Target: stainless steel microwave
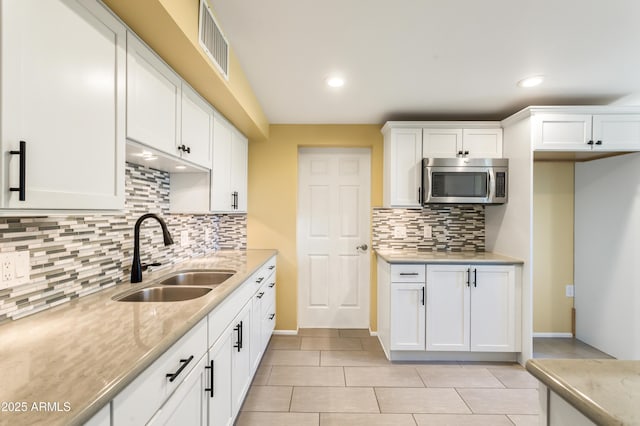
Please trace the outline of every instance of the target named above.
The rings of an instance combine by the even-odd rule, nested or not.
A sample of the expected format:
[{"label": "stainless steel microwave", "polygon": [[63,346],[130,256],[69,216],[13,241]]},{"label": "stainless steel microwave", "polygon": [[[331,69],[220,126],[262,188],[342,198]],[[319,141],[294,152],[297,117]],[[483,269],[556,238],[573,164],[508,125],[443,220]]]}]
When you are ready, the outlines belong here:
[{"label": "stainless steel microwave", "polygon": [[454,203],[473,204],[502,204],[507,202],[508,182],[508,159],[451,158],[423,158],[423,169],[422,204]]}]

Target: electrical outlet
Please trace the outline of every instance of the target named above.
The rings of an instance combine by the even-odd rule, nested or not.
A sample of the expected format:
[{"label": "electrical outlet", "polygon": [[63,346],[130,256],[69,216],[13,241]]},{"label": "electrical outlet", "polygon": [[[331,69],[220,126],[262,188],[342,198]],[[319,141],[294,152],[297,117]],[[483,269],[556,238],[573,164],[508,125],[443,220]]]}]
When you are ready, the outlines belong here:
[{"label": "electrical outlet", "polygon": [[405,226],[395,226],[393,229],[393,237],[396,238],[406,238],[407,235]]},{"label": "electrical outlet", "polygon": [[565,289],[565,293],[566,297],[570,297],[570,298],[574,297],[574,285],[566,285]]},{"label": "electrical outlet", "polygon": [[188,246],[189,244],[189,235],[187,230],[183,230],[182,232],[181,230],[181,246]]},{"label": "electrical outlet", "polygon": [[430,238],[432,238],[432,227],[429,225],[425,225],[423,229],[423,236],[425,239]]},{"label": "electrical outlet", "polygon": [[12,254],[8,253],[2,260],[2,281],[9,283],[15,278],[15,265]]}]

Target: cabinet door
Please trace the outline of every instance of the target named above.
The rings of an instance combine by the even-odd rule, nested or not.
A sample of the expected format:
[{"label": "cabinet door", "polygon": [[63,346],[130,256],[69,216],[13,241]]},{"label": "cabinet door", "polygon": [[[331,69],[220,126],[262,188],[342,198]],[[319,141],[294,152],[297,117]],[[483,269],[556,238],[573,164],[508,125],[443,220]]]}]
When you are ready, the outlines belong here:
[{"label": "cabinet door", "polygon": [[182,85],[182,99],[181,112],[182,116],[181,125],[181,146],[184,145],[185,149],[180,150],[181,157],[187,160],[207,168],[211,168],[212,164],[213,110],[206,101],[205,101],[191,88],[183,82]]},{"label": "cabinet door", "polygon": [[232,424],[233,417],[232,410],[231,385],[231,379],[232,364],[231,360],[232,352],[232,340],[234,337],[233,329],[229,329],[223,334],[209,350],[209,369],[206,370],[210,376],[208,383],[212,385],[210,389],[205,394],[208,400],[209,412],[209,426],[228,426]]},{"label": "cabinet door", "polygon": [[262,338],[262,332],[261,328],[262,322],[262,316],[263,304],[266,299],[266,283],[264,283],[253,297],[250,303],[252,304],[251,317],[251,324],[252,322],[251,333],[250,355],[251,363],[251,372],[255,371],[257,368],[263,353]]},{"label": "cabinet door", "polygon": [[[1,48],[1,112],[2,176],[1,207],[16,209],[122,209],[124,205],[124,180],[126,60],[126,28],[97,2],[93,2],[22,0],[2,2],[0,14]],[[19,193],[9,191],[10,187],[19,187],[19,155],[10,155],[9,151],[19,151],[20,141],[26,141],[25,200],[19,201]]]},{"label": "cabinet door", "polygon": [[516,347],[516,299],[515,266],[505,266],[472,266],[473,274],[471,292],[471,350],[486,352],[511,352],[520,351]]},{"label": "cabinet door", "polygon": [[385,176],[386,174],[384,189],[389,192],[385,194],[385,206],[390,207],[420,207],[421,196],[422,160],[422,129],[391,129],[390,140],[385,141]]},{"label": "cabinet door", "polygon": [[242,405],[245,396],[250,384],[251,380],[250,343],[251,329],[251,311],[252,305],[250,300],[238,315],[232,324],[233,328],[232,347],[232,381],[232,412],[237,413]]},{"label": "cabinet door", "polygon": [[436,129],[424,128],[422,132],[422,156],[426,158],[455,158],[464,153],[463,148],[463,134],[462,129]]},{"label": "cabinet door", "polygon": [[184,425],[203,426],[207,424],[207,411],[205,390],[208,380],[208,371],[204,370],[208,356],[204,355],[199,361],[194,368],[185,378],[171,396],[149,421],[146,425],[173,425],[177,426]]},{"label": "cabinet door", "polygon": [[391,342],[390,344],[391,350],[425,350],[425,287],[424,283],[391,283],[391,315],[390,328]]},{"label": "cabinet door", "polygon": [[587,151],[591,150],[591,145],[587,143],[592,140],[592,116],[584,114],[535,114],[532,119],[532,137],[534,150],[583,151]]},{"label": "cabinet door", "polygon": [[247,190],[248,156],[248,139],[235,130],[232,133],[231,164],[231,180],[232,192],[237,193],[233,211],[238,212],[247,212]]},{"label": "cabinet door", "polygon": [[233,204],[231,184],[231,168],[232,130],[229,124],[219,116],[215,115],[214,120],[213,159],[213,164],[211,176],[211,211],[226,212],[232,211]]},{"label": "cabinet door", "polygon": [[433,351],[468,351],[470,342],[469,314],[470,306],[470,288],[468,282],[470,275],[470,267],[463,265],[427,265],[426,314],[426,349]]},{"label": "cabinet door", "polygon": [[611,151],[635,151],[640,150],[640,114],[613,114],[609,115],[593,115],[593,130],[594,150]]},{"label": "cabinet door", "polygon": [[464,129],[463,134],[463,152],[468,152],[468,158],[502,158],[502,149],[503,143],[502,136],[503,134],[502,129]]},{"label": "cabinet door", "polygon": [[180,134],[179,123],[181,103],[181,79],[132,33],[127,33],[127,138],[134,140],[174,156],[178,153],[177,148]]}]

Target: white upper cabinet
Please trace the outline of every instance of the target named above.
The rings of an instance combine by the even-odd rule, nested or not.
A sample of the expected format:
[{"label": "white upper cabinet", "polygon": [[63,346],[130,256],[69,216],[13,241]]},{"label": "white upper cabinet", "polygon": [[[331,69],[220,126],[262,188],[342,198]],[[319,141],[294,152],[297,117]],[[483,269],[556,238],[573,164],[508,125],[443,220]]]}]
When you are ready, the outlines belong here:
[{"label": "white upper cabinet", "polygon": [[205,101],[189,86],[184,82],[182,83],[181,128],[181,142],[178,149],[182,158],[202,166],[211,169],[212,163],[213,116],[214,116],[213,108]]},{"label": "white upper cabinet", "polygon": [[613,151],[633,151],[640,150],[640,114],[612,114],[608,115],[593,115],[592,128],[594,144],[594,150]]},{"label": "white upper cabinet", "polygon": [[532,130],[533,148],[537,151],[635,151],[640,150],[640,114],[581,114],[565,113],[561,114],[553,113],[536,113],[532,119]]},{"label": "white upper cabinet", "polygon": [[423,128],[423,147],[422,156],[426,158],[453,158],[457,157],[478,158],[502,158],[502,128]]},{"label": "white upper cabinet", "polygon": [[462,129],[450,129],[424,128],[423,133],[422,156],[430,158],[449,158],[456,157],[463,154],[462,137],[463,139]]},{"label": "white upper cabinet", "polygon": [[132,33],[127,33],[127,129],[126,134],[127,138],[146,145],[168,154],[178,156],[178,150],[180,134],[181,100],[181,78],[159,58]]},{"label": "white upper cabinet", "polygon": [[[126,60],[125,27],[97,2],[21,0],[1,2],[1,109],[2,184],[0,207],[4,209],[84,209],[99,210],[120,209],[124,207],[125,94]],[[23,155],[18,154],[21,144],[24,140]]]},{"label": "white upper cabinet", "polygon": [[591,115],[587,114],[535,114],[532,120],[532,131],[534,150],[563,150],[570,151],[591,150],[591,146],[587,143],[592,140],[591,125]]},{"label": "white upper cabinet", "polygon": [[247,212],[247,179],[248,157],[248,140],[235,129],[225,120],[216,114],[214,118],[213,165],[211,176],[211,211],[220,212]]},{"label": "white upper cabinet", "polygon": [[463,145],[462,149],[464,157],[475,158],[502,158],[503,146],[503,132],[501,128],[472,128],[468,129],[463,129]]},{"label": "white upper cabinet", "polygon": [[422,149],[422,129],[384,128],[384,182],[383,195],[385,207],[410,207],[419,208],[421,204]]}]

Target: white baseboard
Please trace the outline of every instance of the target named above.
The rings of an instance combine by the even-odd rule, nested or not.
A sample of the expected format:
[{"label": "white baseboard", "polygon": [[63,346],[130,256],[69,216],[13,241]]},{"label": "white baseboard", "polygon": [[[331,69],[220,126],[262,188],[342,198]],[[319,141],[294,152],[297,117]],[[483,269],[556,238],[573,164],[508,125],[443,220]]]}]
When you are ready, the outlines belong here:
[{"label": "white baseboard", "polygon": [[297,335],[299,331],[295,330],[274,330],[272,334],[275,335]]},{"label": "white baseboard", "polygon": [[534,332],[532,336],[534,338],[538,337],[543,338],[571,338],[573,337],[572,333],[560,332]]}]

